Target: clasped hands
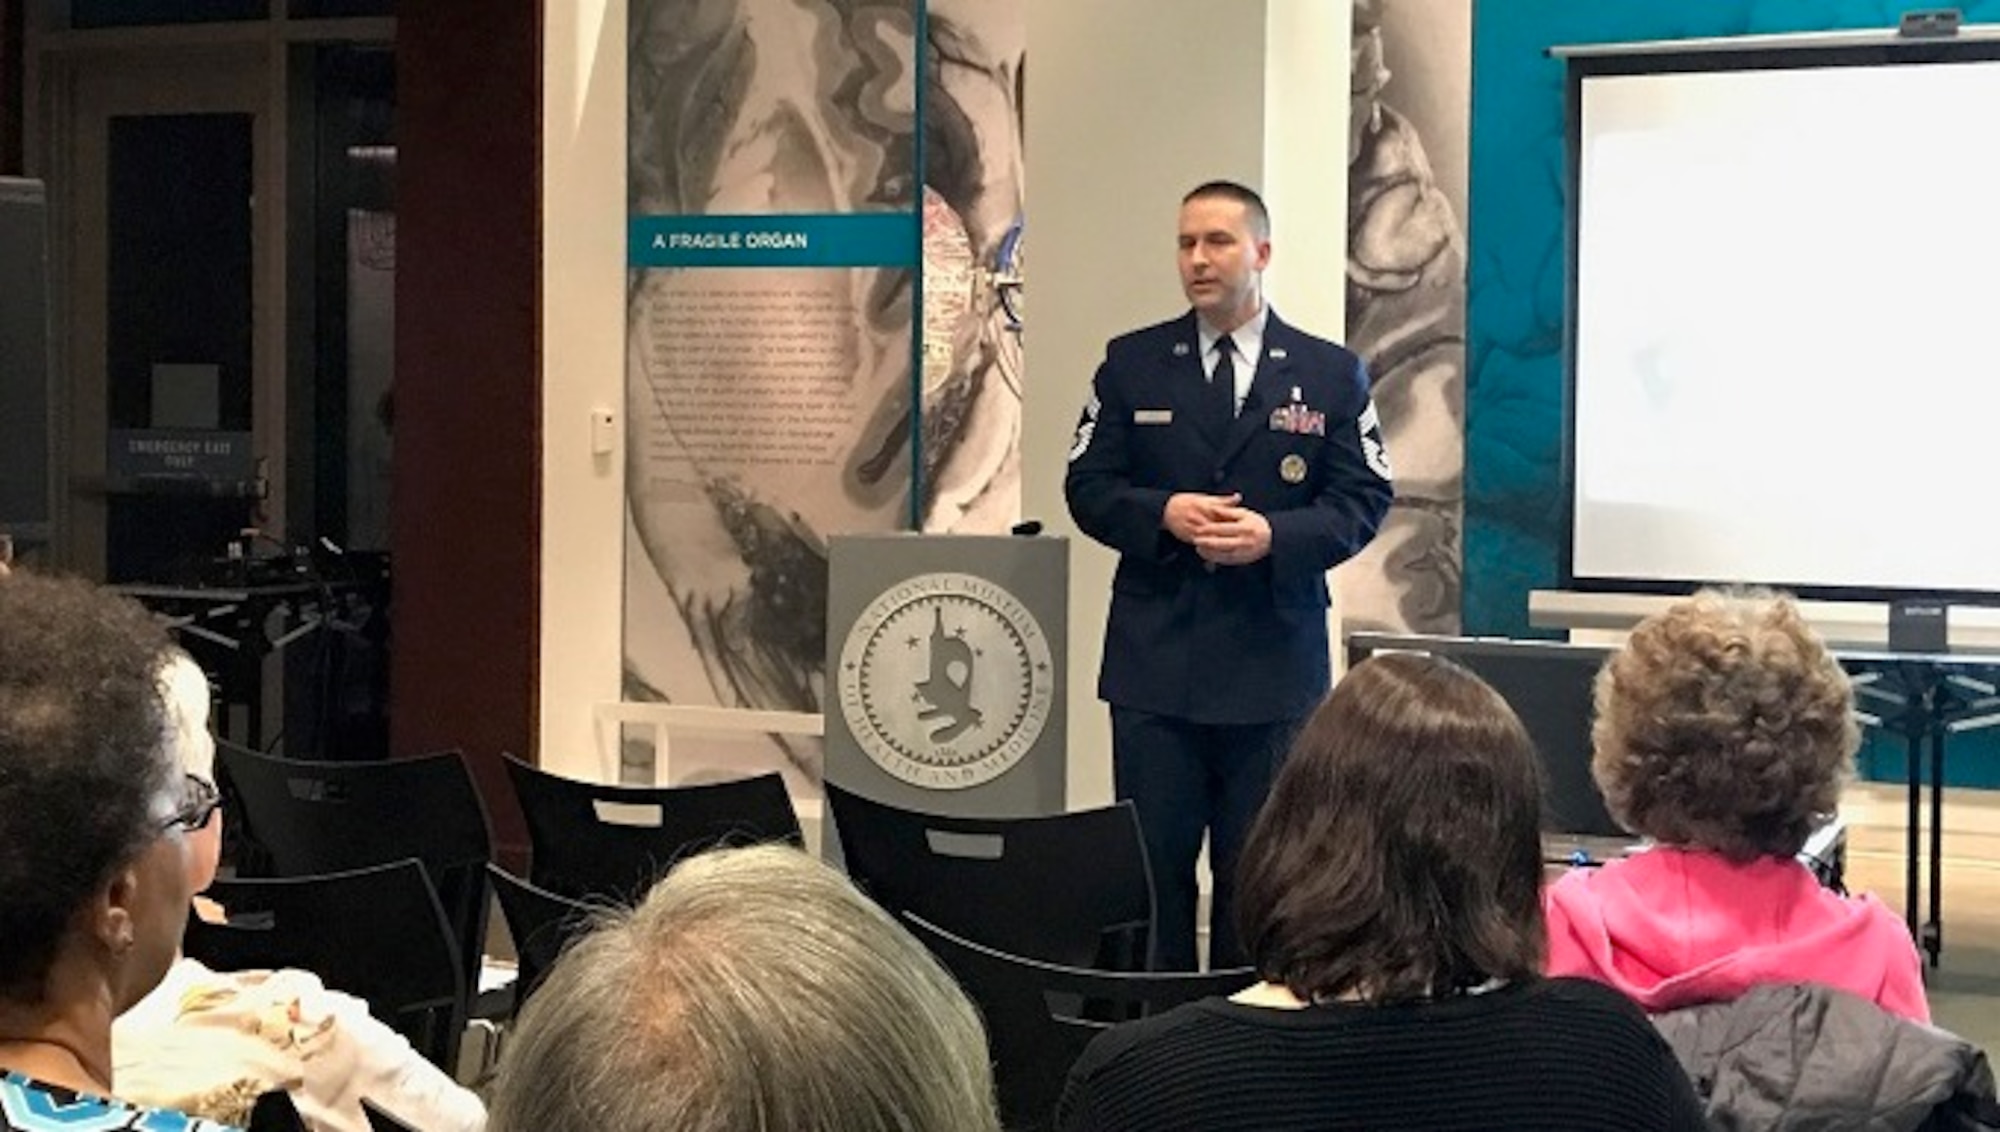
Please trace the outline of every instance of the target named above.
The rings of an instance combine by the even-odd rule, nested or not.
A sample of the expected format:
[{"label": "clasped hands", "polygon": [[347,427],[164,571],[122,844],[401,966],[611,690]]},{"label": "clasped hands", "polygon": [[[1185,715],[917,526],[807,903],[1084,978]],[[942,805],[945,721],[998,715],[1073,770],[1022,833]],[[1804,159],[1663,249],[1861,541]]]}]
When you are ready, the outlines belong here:
[{"label": "clasped hands", "polygon": [[1203,560],[1221,565],[1246,565],[1264,558],[1270,552],[1271,530],[1268,521],[1261,513],[1241,506],[1241,494],[1215,495],[1188,492],[1170,495],[1164,510],[1162,524],[1172,535],[1193,547]]}]

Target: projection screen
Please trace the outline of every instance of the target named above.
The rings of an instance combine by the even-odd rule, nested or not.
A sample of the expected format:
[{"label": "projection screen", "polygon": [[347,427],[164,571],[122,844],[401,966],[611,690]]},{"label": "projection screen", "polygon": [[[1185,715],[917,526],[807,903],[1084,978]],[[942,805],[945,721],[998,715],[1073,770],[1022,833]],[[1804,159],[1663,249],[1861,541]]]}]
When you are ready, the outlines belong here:
[{"label": "projection screen", "polygon": [[1984,40],[1918,47],[1580,57],[1570,59],[1572,199],[1567,477],[1571,494],[1568,584],[1579,589],[1675,592],[1703,583],[1764,583],[1815,596],[1882,600],[1922,593],[2000,600],[2000,508],[1990,503],[2000,452],[2000,149],[1990,117],[2000,119],[2000,43]]}]

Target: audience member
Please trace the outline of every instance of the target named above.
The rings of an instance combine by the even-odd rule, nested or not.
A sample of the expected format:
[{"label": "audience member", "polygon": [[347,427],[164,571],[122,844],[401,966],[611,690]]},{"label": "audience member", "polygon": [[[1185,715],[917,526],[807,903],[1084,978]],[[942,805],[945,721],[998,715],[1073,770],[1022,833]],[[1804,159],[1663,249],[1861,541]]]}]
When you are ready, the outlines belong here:
[{"label": "audience member", "polygon": [[1543,979],[1539,763],[1521,723],[1497,692],[1452,662],[1407,653],[1372,657],[1349,672],[1304,727],[1250,836],[1240,864],[1237,917],[1261,982],[1236,996],[1204,1000],[1114,1029],[1093,1041],[1073,1070],[1056,1121],[1065,1130],[1243,1129],[1696,1130],[1704,1127],[1691,1087],[1660,1036],[1628,999],[1590,980]]},{"label": "audience member", "polygon": [[1562,877],[1547,893],[1551,974],[1588,976],[1624,991],[1650,1013],[1736,999],[1754,986],[1776,983],[1816,983],[1843,990],[1913,1020],[1929,1019],[1918,956],[1904,922],[1872,897],[1847,898],[1824,887],[1797,857],[1816,824],[1832,816],[1859,740],[1849,679],[1787,598],[1703,593],[1642,622],[1603,668],[1596,685],[1593,772],[1611,813],[1630,830],[1657,843],[1646,851]]},{"label": "audience member", "polygon": [[508,1045],[493,1103],[491,1127],[498,1132],[599,1132],[608,1128],[676,1132],[998,1132],[991,1071],[980,1018],[953,982],[917,942],[829,867],[793,848],[767,846],[713,852],[684,860],[631,911],[613,915],[564,954],[529,1004]]},{"label": "audience member", "polygon": [[[215,972],[194,959],[179,957],[155,990],[115,1021],[113,1049],[116,1077],[126,1098],[241,1125],[259,1094],[280,1087],[290,1093],[298,1111],[312,1132],[370,1132],[363,1099],[419,1132],[479,1132],[486,1120],[480,1100],[418,1054],[402,1036],[369,1013],[366,1002],[326,988],[314,974],[301,970]],[[187,834],[190,889],[200,893],[214,881],[222,844],[222,818],[212,783],[214,743],[208,729],[210,694],[205,675],[186,654],[175,649],[162,672],[172,743],[191,796],[208,807]]]},{"label": "audience member", "polygon": [[0,1128],[40,1127],[34,1114],[60,1111],[66,1127],[214,1127],[178,1113],[142,1112],[114,1098],[112,1020],[154,988],[173,960],[191,899],[189,835],[213,807],[190,793],[169,748],[169,725],[158,674],[170,644],[160,624],[139,606],[82,582],[20,574],[0,583],[0,1071]]}]

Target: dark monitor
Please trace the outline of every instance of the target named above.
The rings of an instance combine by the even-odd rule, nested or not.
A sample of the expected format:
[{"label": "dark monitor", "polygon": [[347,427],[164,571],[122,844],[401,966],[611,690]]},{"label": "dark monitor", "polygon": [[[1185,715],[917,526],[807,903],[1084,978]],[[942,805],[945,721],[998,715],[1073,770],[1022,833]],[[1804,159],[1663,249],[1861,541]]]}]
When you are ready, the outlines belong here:
[{"label": "dark monitor", "polygon": [[1545,773],[1544,831],[1555,834],[1618,837],[1626,835],[1609,814],[1590,774],[1594,679],[1604,660],[1613,650],[1611,646],[1482,638],[1356,633],[1347,638],[1349,666],[1381,652],[1417,652],[1447,658],[1471,670],[1494,688],[1517,713],[1541,756]]}]

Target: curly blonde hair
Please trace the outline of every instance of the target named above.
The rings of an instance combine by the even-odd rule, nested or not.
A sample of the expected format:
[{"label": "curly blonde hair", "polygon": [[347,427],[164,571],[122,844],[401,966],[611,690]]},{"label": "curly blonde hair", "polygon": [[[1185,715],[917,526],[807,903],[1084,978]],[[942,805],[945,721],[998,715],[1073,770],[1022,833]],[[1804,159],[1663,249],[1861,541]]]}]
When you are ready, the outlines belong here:
[{"label": "curly blonde hair", "polygon": [[1643,621],[1600,671],[1595,687],[1593,775],[1612,813],[1627,829],[1665,844],[1712,850],[1737,861],[1799,853],[1816,823],[1834,810],[1860,740],[1849,679],[1789,598],[1765,593],[1729,594],[1706,591]]}]

